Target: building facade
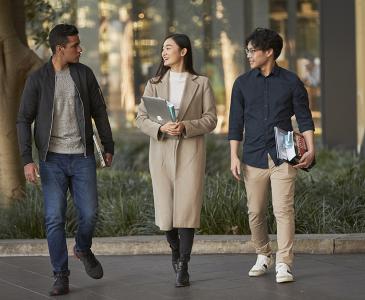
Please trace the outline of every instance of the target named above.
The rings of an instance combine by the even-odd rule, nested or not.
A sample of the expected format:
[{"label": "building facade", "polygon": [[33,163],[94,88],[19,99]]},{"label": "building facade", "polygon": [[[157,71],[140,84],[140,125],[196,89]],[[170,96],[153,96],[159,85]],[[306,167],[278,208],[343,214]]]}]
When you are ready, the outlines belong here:
[{"label": "building facade", "polygon": [[231,87],[235,78],[249,69],[244,52],[245,37],[257,27],[269,27],[280,33],[284,40],[284,48],[278,60],[278,64],[297,73],[304,82],[306,86],[316,127],[316,135],[320,137],[325,146],[345,148],[364,152],[365,118],[365,61],[361,53],[365,53],[365,0],[179,0],[77,0],[78,12],[77,20],[84,48],[83,61],[93,67],[101,84],[108,103],[112,124],[116,128],[133,126],[136,109],[147,80],[153,76],[160,61],[161,45],[165,36],[177,32],[188,34],[193,43],[195,64],[198,72],[208,76],[212,84],[218,105],[219,123],[216,132],[226,132],[227,126]]}]

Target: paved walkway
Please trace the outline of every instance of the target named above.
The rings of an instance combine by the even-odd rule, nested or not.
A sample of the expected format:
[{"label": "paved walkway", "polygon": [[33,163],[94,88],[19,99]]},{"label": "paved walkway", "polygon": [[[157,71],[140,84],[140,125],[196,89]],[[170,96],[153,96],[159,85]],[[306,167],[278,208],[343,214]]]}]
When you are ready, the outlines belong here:
[{"label": "paved walkway", "polygon": [[[249,278],[246,273],[256,259],[254,254],[216,254],[212,255],[194,255],[190,264],[191,286],[186,288],[174,288],[174,276],[170,263],[170,257],[165,255],[105,256],[98,256],[104,267],[105,277],[100,280],[94,280],[87,277],[80,262],[71,257],[69,261],[71,272],[71,294],[55,298],[64,299],[110,300],[114,299],[133,300],[162,300],[175,299],[208,300],[222,299],[226,300],[243,299],[273,299],[346,300],[365,299],[365,254],[339,254],[325,255],[297,254],[294,271],[297,281],[289,284],[276,284],[274,272],[259,278]],[[0,257],[0,299],[4,300],[21,299],[49,299],[48,292],[52,283],[49,258],[40,256],[30,257]]]}]

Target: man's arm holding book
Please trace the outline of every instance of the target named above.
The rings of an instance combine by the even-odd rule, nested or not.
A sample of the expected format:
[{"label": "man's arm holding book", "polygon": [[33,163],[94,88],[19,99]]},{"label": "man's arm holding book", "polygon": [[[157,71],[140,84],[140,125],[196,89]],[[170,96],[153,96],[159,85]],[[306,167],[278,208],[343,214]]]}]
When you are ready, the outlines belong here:
[{"label": "man's arm holding book", "polygon": [[300,130],[305,140],[307,148],[307,152],[304,153],[300,160],[298,164],[293,167],[298,168],[306,168],[310,166],[314,160],[315,155],[314,142],[314,125],[309,105],[308,95],[303,83],[298,79],[296,86],[293,93],[293,106],[296,119]]}]

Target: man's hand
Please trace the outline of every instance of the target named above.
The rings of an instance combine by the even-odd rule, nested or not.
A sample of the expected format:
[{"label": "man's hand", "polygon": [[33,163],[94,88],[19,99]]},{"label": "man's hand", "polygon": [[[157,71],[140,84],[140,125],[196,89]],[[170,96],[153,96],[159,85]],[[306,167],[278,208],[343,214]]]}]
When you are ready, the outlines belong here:
[{"label": "man's hand", "polygon": [[181,122],[169,122],[160,127],[160,130],[161,132],[169,134],[169,135],[178,136],[182,134],[185,128],[184,124]]},{"label": "man's hand", "polygon": [[230,148],[231,156],[230,154],[231,160],[231,172],[235,179],[236,179],[239,181],[241,181],[241,163],[240,159],[238,155],[238,151],[240,143],[240,141],[236,140],[230,140]]},{"label": "man's hand", "polygon": [[237,157],[233,157],[235,158],[231,158],[231,171],[232,175],[238,180],[241,181],[241,163],[239,158]]},{"label": "man's hand", "polygon": [[34,163],[30,163],[24,166],[24,173],[25,177],[28,182],[33,183],[35,184],[40,176],[39,177],[39,173],[37,165]]},{"label": "man's hand", "polygon": [[297,169],[304,168],[308,168],[312,163],[314,159],[315,155],[314,151],[308,151],[304,153],[300,160],[298,164],[294,165],[293,167]]},{"label": "man's hand", "polygon": [[105,153],[105,159],[106,167],[110,167],[112,163],[113,158],[113,154],[109,153]]}]

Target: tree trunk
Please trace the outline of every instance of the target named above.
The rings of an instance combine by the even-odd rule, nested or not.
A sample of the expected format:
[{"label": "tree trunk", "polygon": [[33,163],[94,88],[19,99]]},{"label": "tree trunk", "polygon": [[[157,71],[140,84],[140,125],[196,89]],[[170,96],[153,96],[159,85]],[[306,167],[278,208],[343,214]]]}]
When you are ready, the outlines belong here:
[{"label": "tree trunk", "polygon": [[126,6],[122,6],[119,13],[122,24],[121,43],[121,105],[122,109],[125,114],[126,122],[126,126],[129,127],[133,125],[135,120],[135,93],[134,86],[133,45],[133,23],[131,18],[130,13]]},{"label": "tree trunk", "polygon": [[236,49],[232,42],[225,31],[222,31],[220,34],[221,47],[224,76],[224,82],[226,98],[226,102],[225,109],[226,109],[224,123],[222,130],[228,131],[228,125],[230,105],[232,87],[237,76],[238,72],[236,65],[233,58],[235,53]]},{"label": "tree trunk", "polygon": [[[8,205],[12,199],[20,199],[24,194],[24,182],[23,168],[20,159],[17,139],[16,124],[16,118],[20,102],[20,98],[26,78],[30,71],[34,70],[41,65],[41,61],[35,53],[26,46],[25,33],[25,27],[21,31],[19,26],[15,27],[15,24],[24,24],[24,8],[23,1],[19,0],[0,0],[0,107],[0,195],[0,205]],[[18,11],[23,8],[23,13]]]}]

